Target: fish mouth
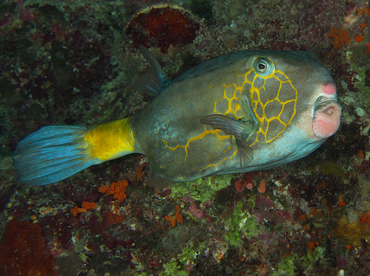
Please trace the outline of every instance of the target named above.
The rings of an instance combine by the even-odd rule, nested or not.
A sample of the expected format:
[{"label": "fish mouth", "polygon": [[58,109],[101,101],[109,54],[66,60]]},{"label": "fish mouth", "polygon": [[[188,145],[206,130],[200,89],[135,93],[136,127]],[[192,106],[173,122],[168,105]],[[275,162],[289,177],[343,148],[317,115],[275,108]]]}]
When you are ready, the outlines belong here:
[{"label": "fish mouth", "polygon": [[312,128],[314,133],[316,137],[321,139],[325,139],[331,136],[336,133],[340,125],[340,121],[341,113],[342,108],[338,102],[334,94],[329,96],[319,96],[316,100],[313,109],[313,115]]}]

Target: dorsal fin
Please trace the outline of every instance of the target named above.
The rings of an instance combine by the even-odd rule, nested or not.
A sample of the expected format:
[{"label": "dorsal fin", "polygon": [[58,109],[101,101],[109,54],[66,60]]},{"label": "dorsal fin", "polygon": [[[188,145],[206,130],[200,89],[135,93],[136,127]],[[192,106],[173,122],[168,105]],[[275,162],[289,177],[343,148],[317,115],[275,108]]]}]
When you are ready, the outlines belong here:
[{"label": "dorsal fin", "polygon": [[138,45],[141,52],[144,57],[149,63],[153,72],[149,72],[147,75],[145,86],[149,91],[144,91],[148,94],[155,96],[157,95],[167,87],[170,83],[170,81],[168,77],[159,63],[148,49],[142,45]]}]

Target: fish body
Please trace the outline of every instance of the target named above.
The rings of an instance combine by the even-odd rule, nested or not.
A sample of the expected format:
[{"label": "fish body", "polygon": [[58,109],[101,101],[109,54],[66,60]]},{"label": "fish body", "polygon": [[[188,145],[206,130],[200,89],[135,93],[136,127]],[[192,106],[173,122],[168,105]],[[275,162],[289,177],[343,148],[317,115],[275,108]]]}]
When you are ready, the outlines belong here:
[{"label": "fish body", "polygon": [[[132,117],[100,125],[89,130],[84,127],[45,127],[27,137],[19,143],[14,156],[14,165],[21,181],[31,185],[45,185],[65,178],[87,167],[132,153],[145,154],[153,171],[157,176],[174,181],[192,180],[204,176],[267,169],[302,158],[318,148],[325,140],[336,132],[340,122],[341,108],[337,101],[335,84],[327,69],[318,63],[314,54],[306,52],[292,51],[246,51],[220,57],[201,64],[189,70],[170,83],[162,81],[162,90],[146,108]],[[71,159],[75,162],[73,167],[69,166]]]},{"label": "fish body", "polygon": [[[315,60],[310,53],[297,52],[247,51],[221,57],[202,64],[188,71],[176,79],[145,109],[133,118],[133,131],[136,138],[135,151],[145,153],[153,169],[159,176],[176,181],[189,180],[212,174],[244,172],[271,168],[304,157],[320,146],[327,137],[318,137],[312,129],[316,100],[323,96],[336,110],[333,121],[335,132],[339,125],[340,108],[336,103],[335,93],[328,94],[323,91],[323,86],[335,90],[334,82],[328,71]],[[253,152],[252,160],[241,160],[235,136],[226,133],[221,129],[214,129],[211,125],[202,123],[201,119],[211,114],[217,114],[241,121],[247,117],[255,119],[257,128],[245,143]],[[264,71],[257,67],[270,66]]]}]

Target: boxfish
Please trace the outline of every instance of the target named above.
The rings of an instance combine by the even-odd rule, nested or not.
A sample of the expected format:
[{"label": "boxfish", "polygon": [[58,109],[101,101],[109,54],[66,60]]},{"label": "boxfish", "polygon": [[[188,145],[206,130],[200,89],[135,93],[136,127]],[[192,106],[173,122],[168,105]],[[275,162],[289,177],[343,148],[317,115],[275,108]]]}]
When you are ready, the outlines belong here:
[{"label": "boxfish", "polygon": [[93,165],[134,153],[146,155],[153,174],[161,179],[172,181],[188,181],[207,176],[269,169],[304,157],[314,151],[329,137],[336,133],[340,125],[341,107],[337,100],[335,84],[328,70],[320,64],[315,54],[302,51],[245,51],[222,56],[202,63],[170,81],[158,62],[146,48],[140,47],[142,53],[153,69],[154,75],[146,84],[146,89],[156,94],[153,100],[141,111],[133,116],[91,127],[81,126],[46,126],[31,134],[18,143],[13,158],[14,167],[20,182],[30,185],[45,185],[65,179]]}]

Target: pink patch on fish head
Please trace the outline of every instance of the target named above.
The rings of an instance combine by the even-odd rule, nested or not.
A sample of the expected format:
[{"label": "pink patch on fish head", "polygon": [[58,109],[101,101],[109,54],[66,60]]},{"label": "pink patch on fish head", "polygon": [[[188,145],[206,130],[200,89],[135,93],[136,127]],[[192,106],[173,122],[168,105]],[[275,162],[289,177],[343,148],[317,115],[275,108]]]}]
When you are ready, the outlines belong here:
[{"label": "pink patch on fish head", "polygon": [[[313,118],[313,122],[312,126],[315,136],[319,138],[327,138],[333,135],[338,129],[340,124],[341,110],[341,106],[337,103],[335,101],[331,101],[331,102],[325,105],[316,110]],[[322,90],[323,93],[329,96],[336,95],[336,89],[334,84],[326,84],[328,85],[323,85]]]},{"label": "pink patch on fish head", "polygon": [[336,93],[336,88],[335,84],[329,83],[330,84],[323,85],[322,88],[322,92],[327,95],[335,95]]}]

